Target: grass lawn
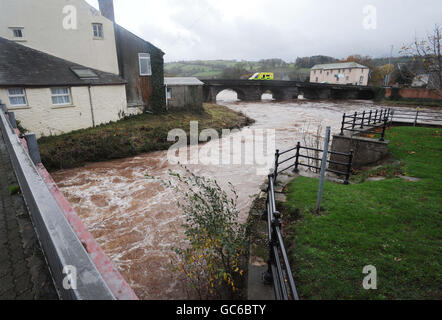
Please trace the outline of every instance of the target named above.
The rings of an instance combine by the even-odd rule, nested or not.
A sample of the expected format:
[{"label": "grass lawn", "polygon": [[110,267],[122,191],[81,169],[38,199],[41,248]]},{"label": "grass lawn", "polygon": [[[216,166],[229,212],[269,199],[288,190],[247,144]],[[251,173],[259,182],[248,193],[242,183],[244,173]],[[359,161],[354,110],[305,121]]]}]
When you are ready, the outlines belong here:
[{"label": "grass lawn", "polygon": [[240,113],[223,106],[212,104],[204,104],[204,112],[200,113],[188,112],[176,112],[156,115],[144,114],[92,128],[80,130],[57,136],[41,137],[38,141],[43,164],[50,170],[82,166],[88,162],[95,162],[128,157],[147,152],[163,150],[167,150],[174,142],[167,142],[167,136],[170,130],[178,128],[185,130],[189,135],[190,121],[199,121],[199,131],[209,128],[218,130],[240,128],[248,125],[254,121]]},{"label": "grass lawn", "polygon": [[[374,175],[386,173],[387,180],[373,182],[355,177],[353,181],[365,181],[347,186],[333,183],[326,183],[323,204],[324,211],[319,215],[311,211],[315,207],[318,184],[318,180],[302,177],[297,179],[289,186],[285,222],[286,242],[290,248],[290,253],[295,279],[301,298],[306,299],[442,299],[442,156],[441,129],[429,128],[396,127],[388,130],[387,137],[391,140],[390,149],[394,157],[401,160],[401,164],[394,167],[394,172],[423,179],[418,182],[410,182],[391,175],[391,168],[373,171]],[[365,291],[362,286],[365,275],[361,272],[366,265],[376,266],[378,275],[377,290]]]}]

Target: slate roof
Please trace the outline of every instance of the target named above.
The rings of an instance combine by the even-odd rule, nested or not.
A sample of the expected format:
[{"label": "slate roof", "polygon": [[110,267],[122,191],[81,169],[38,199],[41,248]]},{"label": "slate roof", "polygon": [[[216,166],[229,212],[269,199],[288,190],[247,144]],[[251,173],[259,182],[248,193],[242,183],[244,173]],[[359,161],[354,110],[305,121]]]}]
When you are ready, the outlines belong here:
[{"label": "slate roof", "polygon": [[[34,86],[38,87],[45,86],[73,86],[96,85],[109,85],[124,84],[127,82],[118,75],[101,71],[83,66],[27,47],[4,38],[0,37],[0,86],[21,86],[25,87]],[[91,79],[81,79],[70,69],[73,68],[83,68],[92,70],[97,76],[97,78]]]},{"label": "slate roof", "polygon": [[362,65],[354,62],[346,62],[344,63],[322,64],[315,65],[312,69],[313,70],[323,70],[340,69],[357,68],[361,68],[368,69],[368,67]]},{"label": "slate roof", "polygon": [[203,85],[205,84],[198,79],[194,77],[166,77],[164,80],[165,84],[168,85]]}]

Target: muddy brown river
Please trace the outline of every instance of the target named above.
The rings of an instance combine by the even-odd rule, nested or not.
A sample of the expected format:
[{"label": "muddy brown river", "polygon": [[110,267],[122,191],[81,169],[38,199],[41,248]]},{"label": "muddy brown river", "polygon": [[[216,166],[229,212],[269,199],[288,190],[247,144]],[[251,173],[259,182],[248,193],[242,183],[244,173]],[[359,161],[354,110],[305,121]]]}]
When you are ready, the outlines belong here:
[{"label": "muddy brown river", "polygon": [[[171,165],[167,158],[167,151],[144,154],[126,159],[90,164],[80,168],[59,171],[52,174],[58,185],[88,228],[134,290],[141,299],[183,299],[194,298],[188,296],[179,275],[174,272],[171,265],[172,247],[183,245],[184,237],[181,229],[182,215],[177,206],[177,196],[175,191],[165,188],[158,180],[146,178],[146,174],[166,180],[171,178],[167,170],[182,172],[183,168],[178,165]],[[234,110],[241,111],[257,121],[254,125],[224,139],[231,139],[237,134],[243,146],[256,144],[256,130],[275,129],[275,145],[282,150],[295,146],[298,141],[315,135],[320,125],[323,136],[326,126],[332,126],[332,133],[339,133],[342,114],[372,108],[372,102],[314,102],[304,101],[277,103],[270,100],[255,103],[237,102],[232,94],[227,92],[218,102]],[[189,169],[197,175],[215,178],[224,187],[229,181],[234,185],[239,195],[238,202],[242,220],[245,220],[254,195],[259,192],[259,188],[266,178],[262,172],[270,170],[271,164],[259,165],[261,170],[257,170],[257,165],[252,163],[228,164],[208,164],[188,165]],[[224,150],[220,140],[214,140],[204,145],[190,147],[189,152],[191,157],[201,151],[221,150],[231,156],[235,156],[234,152],[243,152],[230,148]],[[276,150],[271,150],[270,159]]]}]

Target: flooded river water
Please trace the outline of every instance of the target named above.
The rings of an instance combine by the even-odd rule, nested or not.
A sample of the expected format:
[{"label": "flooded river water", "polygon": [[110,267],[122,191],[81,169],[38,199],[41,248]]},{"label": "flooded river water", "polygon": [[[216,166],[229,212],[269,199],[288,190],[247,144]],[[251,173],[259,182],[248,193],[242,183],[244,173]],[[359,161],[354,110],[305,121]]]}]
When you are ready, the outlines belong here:
[{"label": "flooded river water", "polygon": [[[181,228],[182,217],[177,205],[177,196],[174,191],[166,188],[157,180],[147,179],[146,174],[166,180],[170,178],[167,170],[180,171],[184,170],[179,166],[170,164],[167,159],[167,151],[145,154],[130,158],[86,165],[85,167],[55,172],[52,175],[60,188],[91,232],[141,299],[184,299],[188,297],[179,276],[172,271],[170,260],[173,246],[179,246],[184,239]],[[371,102],[312,102],[306,101],[277,103],[270,100],[253,103],[235,101],[231,93],[226,94],[219,103],[241,112],[256,120],[255,124],[248,129],[274,129],[276,134],[276,147],[282,150],[294,146],[306,134],[315,136],[318,126],[322,126],[322,136],[326,126],[332,126],[332,133],[339,133],[342,114],[371,108]],[[239,205],[242,220],[246,219],[249,207],[260,186],[265,180],[265,175],[258,175],[254,164],[242,164],[234,165],[188,165],[189,169],[197,175],[215,178],[224,187],[230,181],[239,193]],[[220,149],[219,141],[211,141],[205,145],[190,147],[190,155],[202,149]],[[243,144],[253,143],[253,138],[246,135],[240,138]]]}]

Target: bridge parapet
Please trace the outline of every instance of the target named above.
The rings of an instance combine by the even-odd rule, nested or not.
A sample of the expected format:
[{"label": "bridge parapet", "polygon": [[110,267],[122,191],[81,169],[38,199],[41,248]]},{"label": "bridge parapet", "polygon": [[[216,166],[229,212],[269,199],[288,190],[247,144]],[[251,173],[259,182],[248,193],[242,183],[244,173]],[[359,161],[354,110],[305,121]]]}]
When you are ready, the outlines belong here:
[{"label": "bridge parapet", "polygon": [[261,100],[262,94],[268,91],[272,92],[276,100],[284,100],[297,99],[299,94],[303,94],[305,98],[312,99],[373,99],[375,92],[374,88],[366,86],[344,85],[327,84],[293,81],[269,80],[250,80],[236,79],[232,80],[224,79],[210,79],[208,80],[200,80],[204,82],[204,102],[211,102],[216,101],[216,97],[222,90],[230,89],[237,92],[239,99],[245,101]]},{"label": "bridge parapet", "polygon": [[[19,133],[13,120],[13,113],[6,113],[6,106],[2,105],[0,100],[0,126],[13,167],[40,243],[50,269],[59,298],[66,300],[110,300],[121,299],[128,300],[137,299],[136,295],[112,264],[110,260],[104,253],[86,229],[60,192],[55,184],[48,184],[51,180],[49,174],[41,163],[37,163],[38,159],[33,152],[27,152],[33,142],[36,146],[35,135],[29,135],[35,139],[24,139]],[[64,198],[65,204],[61,205]]]}]

